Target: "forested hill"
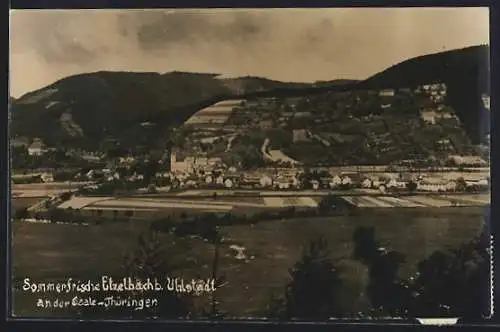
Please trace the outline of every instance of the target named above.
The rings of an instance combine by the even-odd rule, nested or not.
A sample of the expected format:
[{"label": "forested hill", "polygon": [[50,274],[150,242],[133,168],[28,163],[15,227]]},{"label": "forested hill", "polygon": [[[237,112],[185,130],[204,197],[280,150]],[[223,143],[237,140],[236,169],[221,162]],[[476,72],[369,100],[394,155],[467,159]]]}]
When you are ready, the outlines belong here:
[{"label": "forested hill", "polygon": [[482,106],[481,95],[486,94],[490,96],[489,45],[481,45],[416,57],[397,64],[363,81],[342,81],[343,84],[323,84],[319,87],[313,86],[301,89],[278,88],[270,91],[251,93],[251,97],[284,96],[298,96],[308,94],[319,94],[331,91],[370,90],[374,89],[415,87],[421,85],[435,83],[443,83],[447,84],[448,96],[446,103],[454,109],[463,124],[466,131],[472,141],[476,143],[483,139],[486,133],[489,133],[490,113]]},{"label": "forested hill", "polygon": [[454,109],[464,126],[472,141],[477,142],[483,138],[485,134],[489,133],[490,113],[482,106],[481,95],[485,94],[490,95],[489,46],[483,45],[418,57],[402,62],[374,76],[359,84],[368,87],[412,87],[426,83],[446,83],[448,90],[447,103]]},{"label": "forested hill", "polygon": [[40,137],[50,145],[57,144],[73,145],[95,148],[106,138],[120,139],[125,136],[129,139],[133,139],[138,127],[142,122],[153,122],[156,129],[148,129],[150,136],[158,138],[168,127],[177,126],[198,110],[219,101],[232,98],[305,96],[328,91],[344,91],[362,89],[376,89],[386,87],[405,87],[442,81],[448,85],[449,103],[457,112],[472,140],[476,141],[483,135],[489,121],[489,114],[480,107],[481,93],[489,92],[488,75],[488,46],[479,46],[413,58],[385,70],[364,81],[336,80],[311,84],[305,83],[287,83],[255,77],[244,77],[232,79],[218,78],[219,74],[175,72],[165,73],[100,72],[71,76],[11,101],[11,136]]}]

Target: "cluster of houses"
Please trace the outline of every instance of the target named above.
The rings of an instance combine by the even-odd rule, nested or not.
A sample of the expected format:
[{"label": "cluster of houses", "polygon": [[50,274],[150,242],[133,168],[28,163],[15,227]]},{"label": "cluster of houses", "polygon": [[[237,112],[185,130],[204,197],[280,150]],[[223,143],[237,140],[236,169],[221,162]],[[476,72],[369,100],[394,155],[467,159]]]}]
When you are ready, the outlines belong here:
[{"label": "cluster of houses", "polygon": [[464,190],[460,184],[461,180],[466,187],[489,189],[489,179],[476,176],[464,179],[449,179],[445,177],[439,177],[420,175],[410,175],[390,173],[379,175],[364,175],[360,173],[332,174],[320,176],[306,176],[302,170],[295,168],[270,168],[249,172],[239,172],[235,169],[210,171],[198,173],[165,172],[156,174],[157,178],[168,179],[169,185],[162,189],[179,188],[206,188],[217,187],[231,189],[257,189],[280,190],[292,190],[311,189],[315,190],[330,189],[350,189],[355,188],[374,189],[382,191],[389,191],[393,189],[409,189],[409,183],[413,182],[416,186],[411,190],[429,192],[444,192]]},{"label": "cluster of houses", "polygon": [[178,158],[176,152],[171,152],[170,163],[171,171],[175,173],[195,173],[201,171],[210,171],[216,168],[223,166],[222,159],[218,157],[192,156],[186,156],[180,160]]},{"label": "cluster of houses", "polygon": [[434,83],[432,84],[425,84],[416,88],[414,92],[419,93],[426,95],[431,100],[436,103],[443,103],[447,94],[447,88],[446,84],[442,83]]},{"label": "cluster of houses", "polygon": [[32,182],[38,183],[36,182],[49,183],[54,182],[55,178],[53,172],[49,171],[43,171],[39,172],[26,174],[12,175],[12,179],[13,183],[34,183]]}]

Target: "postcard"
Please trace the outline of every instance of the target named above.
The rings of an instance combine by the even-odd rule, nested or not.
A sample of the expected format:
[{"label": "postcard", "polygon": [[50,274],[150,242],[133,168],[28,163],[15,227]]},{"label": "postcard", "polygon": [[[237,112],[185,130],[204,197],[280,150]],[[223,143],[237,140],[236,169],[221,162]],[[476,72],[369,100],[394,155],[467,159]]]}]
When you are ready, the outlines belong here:
[{"label": "postcard", "polygon": [[10,14],[10,151],[11,317],[18,319],[108,319],[304,321],[352,320],[481,319],[492,316],[492,285],[490,219],[490,120],[489,13],[487,7],[447,8],[320,8],[85,10],[12,10]]}]

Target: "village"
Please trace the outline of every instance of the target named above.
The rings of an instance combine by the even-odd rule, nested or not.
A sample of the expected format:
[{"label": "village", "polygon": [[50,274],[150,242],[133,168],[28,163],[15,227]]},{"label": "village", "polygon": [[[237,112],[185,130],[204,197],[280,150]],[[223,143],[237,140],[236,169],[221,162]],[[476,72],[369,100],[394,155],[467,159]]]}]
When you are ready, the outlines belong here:
[{"label": "village", "polygon": [[[115,194],[118,188],[126,187],[128,193],[157,193],[176,192],[189,189],[232,189],[289,191],[316,190],[320,191],[361,189],[375,191],[379,194],[405,192],[459,193],[485,192],[489,190],[489,163],[475,153],[458,154],[451,139],[444,137],[435,142],[439,159],[430,160],[405,159],[395,163],[371,165],[358,165],[348,164],[332,165],[295,159],[286,154],[288,145],[309,144],[328,149],[346,144],[345,134],[324,133],[307,123],[317,124],[331,120],[332,115],[326,112],[319,113],[312,119],[313,112],[305,112],[300,109],[311,107],[309,99],[291,98],[284,100],[270,98],[259,100],[229,100],[218,103],[194,113],[176,133],[177,144],[165,150],[159,160],[129,154],[119,157],[107,156],[105,152],[62,151],[66,158],[77,156],[84,165],[65,172],[65,176],[61,177],[61,169],[41,168],[12,175],[13,193],[19,184],[40,183],[73,183],[72,188],[83,194],[93,194],[102,192],[101,188],[106,187],[105,194]],[[449,112],[443,104],[447,87],[443,84],[429,84],[410,89],[384,89],[377,92],[369,91],[361,95],[344,96],[337,104],[351,97],[352,101],[340,107],[347,107],[349,111],[344,111],[347,120],[359,115],[360,109],[364,107],[363,98],[374,98],[386,113],[398,99],[405,98],[409,93],[424,94],[423,105],[420,109],[421,121],[431,128],[439,121],[457,120],[455,115]],[[45,145],[41,139],[37,138],[31,141],[15,139],[12,146],[25,149],[26,158],[38,159],[61,152]],[[489,98],[483,96],[484,107],[489,107]]]},{"label": "village", "polygon": [[[69,183],[73,182],[73,189],[78,189],[80,183],[87,184],[80,188],[86,193],[99,192],[99,188],[119,183],[129,183],[136,193],[150,193],[178,191],[188,189],[230,189],[291,191],[312,190],[338,190],[367,189],[375,190],[382,194],[388,192],[392,193],[400,191],[445,193],[454,192],[484,192],[489,190],[489,170],[484,167],[479,167],[484,161],[477,157],[469,157],[450,155],[448,161],[456,167],[448,167],[417,169],[402,165],[398,166],[358,166],[306,167],[296,164],[285,167],[277,165],[258,168],[251,170],[243,170],[233,166],[229,167],[222,162],[221,158],[188,156],[179,161],[176,152],[172,152],[167,166],[161,162],[157,165],[155,173],[147,177],[148,168],[138,166],[138,162],[132,157],[120,157],[114,166],[99,168],[92,168],[85,172],[78,172],[64,182]],[[13,191],[16,192],[16,183],[58,183],[52,170],[43,170],[37,173],[13,175]],[[29,147],[31,152],[40,155],[44,151],[36,150],[41,142],[37,141]]]}]

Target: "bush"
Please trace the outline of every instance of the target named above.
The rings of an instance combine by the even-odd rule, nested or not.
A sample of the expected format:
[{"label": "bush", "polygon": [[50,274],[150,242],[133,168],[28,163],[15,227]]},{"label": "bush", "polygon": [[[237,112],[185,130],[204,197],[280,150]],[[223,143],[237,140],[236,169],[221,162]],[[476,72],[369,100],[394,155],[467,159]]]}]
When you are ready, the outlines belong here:
[{"label": "bush", "polygon": [[[156,278],[164,284],[165,277],[174,275],[174,268],[166,259],[168,256],[169,247],[164,245],[160,239],[159,233],[153,227],[139,237],[136,249],[125,260],[124,269],[129,276],[143,279],[148,278]],[[155,308],[134,314],[143,317],[149,317],[158,316],[164,318],[174,318],[187,317],[189,313],[191,299],[185,295],[178,295],[172,292],[165,291],[160,293],[156,292],[152,294],[158,298],[159,306]]]},{"label": "bush", "polygon": [[25,219],[29,217],[29,214],[27,208],[18,208],[20,209],[16,209],[12,215],[13,219],[20,220]]},{"label": "bush", "polygon": [[404,316],[408,310],[404,305],[408,292],[406,287],[397,277],[399,267],[404,261],[404,257],[398,252],[382,249],[381,244],[375,238],[375,232],[373,228],[359,227],[354,233],[354,239],[355,245],[354,254],[354,258],[363,262],[369,268],[369,282],[367,288],[367,294],[371,303],[373,314],[388,317],[393,317]]},{"label": "bush", "polygon": [[435,252],[427,259],[419,263],[417,278],[408,285],[413,294],[411,302],[408,306],[410,310],[409,314],[414,317],[430,316],[453,317],[462,317],[468,319],[479,319],[489,311],[489,256],[485,248],[479,248],[477,240],[448,252]]},{"label": "bush", "polygon": [[327,246],[327,241],[323,238],[319,238],[310,242],[302,257],[290,271],[290,281],[286,287],[285,293],[283,299],[273,299],[270,308],[271,316],[284,319],[324,320],[335,317],[342,317],[344,314],[343,302],[339,294],[342,284],[337,267],[333,263],[329,257],[330,255]]},{"label": "bush", "polygon": [[360,228],[355,231],[354,241],[355,245],[354,258],[360,260],[368,266],[370,279],[367,288],[367,293],[370,298],[373,314],[388,317],[463,317],[467,319],[478,319],[489,310],[489,254],[486,248],[488,241],[483,241],[487,236],[483,234],[481,238],[463,245],[456,249],[446,252],[438,251],[418,264],[418,271],[415,277],[405,280],[400,279],[397,274],[400,265],[404,260],[401,254],[391,251],[380,250],[380,244],[375,240],[373,228]]}]

